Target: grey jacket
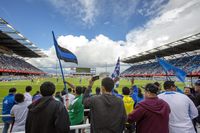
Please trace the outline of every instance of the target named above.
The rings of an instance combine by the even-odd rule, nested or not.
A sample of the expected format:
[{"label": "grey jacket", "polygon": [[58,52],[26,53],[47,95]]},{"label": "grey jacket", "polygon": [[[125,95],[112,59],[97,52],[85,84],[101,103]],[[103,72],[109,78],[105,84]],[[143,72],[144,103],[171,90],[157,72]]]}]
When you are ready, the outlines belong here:
[{"label": "grey jacket", "polygon": [[85,106],[90,108],[91,120],[91,132],[94,133],[122,133],[124,128],[124,124],[125,124],[127,118],[124,105],[122,99],[119,98],[113,95],[108,94],[104,94],[90,97],[89,93],[91,92],[91,88],[90,87],[85,91],[83,99],[83,103]]}]

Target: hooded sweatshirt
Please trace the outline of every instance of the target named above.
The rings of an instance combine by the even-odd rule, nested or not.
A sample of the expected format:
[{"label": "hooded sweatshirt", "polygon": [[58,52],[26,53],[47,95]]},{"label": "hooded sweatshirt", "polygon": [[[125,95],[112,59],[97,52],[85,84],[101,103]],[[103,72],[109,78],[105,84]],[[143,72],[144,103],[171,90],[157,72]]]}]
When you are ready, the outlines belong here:
[{"label": "hooded sweatshirt", "polygon": [[91,90],[91,88],[90,88],[85,91],[83,99],[83,102],[85,106],[90,108],[91,118],[91,133],[122,133],[123,131],[124,125],[126,121],[126,113],[122,99],[119,98],[113,95],[109,94],[96,95],[96,96],[89,97],[89,94]]},{"label": "hooded sweatshirt", "polygon": [[128,118],[128,122],[132,123],[135,122],[136,122],[136,132],[139,133],[169,133],[169,128],[168,128],[170,109],[169,105],[164,101],[156,97],[157,98],[148,98],[138,104],[133,112],[129,114]]},{"label": "hooded sweatshirt", "polygon": [[27,118],[26,123],[25,129],[26,133],[65,133],[69,132],[69,124],[70,126],[69,117],[67,111],[63,104],[61,102],[57,101],[51,96],[47,96],[43,97],[37,101],[31,104],[28,108],[29,109]]}]

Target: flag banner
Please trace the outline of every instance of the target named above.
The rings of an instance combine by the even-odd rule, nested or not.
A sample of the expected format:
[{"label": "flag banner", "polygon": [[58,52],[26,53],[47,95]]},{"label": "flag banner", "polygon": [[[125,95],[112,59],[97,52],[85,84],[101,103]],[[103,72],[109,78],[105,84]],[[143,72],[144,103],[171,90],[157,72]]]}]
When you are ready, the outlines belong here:
[{"label": "flag banner", "polygon": [[77,57],[70,51],[58,45],[58,44],[55,38],[54,33],[55,32],[52,32],[54,41],[54,44],[56,52],[58,58],[66,62],[72,62],[78,64]]},{"label": "flag banner", "polygon": [[113,79],[114,79],[120,76],[120,58],[118,58],[114,71],[111,76]]},{"label": "flag banner", "polygon": [[167,72],[173,71],[176,76],[181,82],[185,82],[185,78],[187,74],[186,73],[186,72],[172,65],[163,59],[157,58],[158,63],[162,66],[166,73]]}]

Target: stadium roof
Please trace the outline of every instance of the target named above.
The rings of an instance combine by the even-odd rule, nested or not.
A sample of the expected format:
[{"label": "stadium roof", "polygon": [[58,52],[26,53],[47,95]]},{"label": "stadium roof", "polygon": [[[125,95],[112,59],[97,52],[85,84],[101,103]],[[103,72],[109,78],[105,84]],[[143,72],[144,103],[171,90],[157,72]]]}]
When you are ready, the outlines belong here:
[{"label": "stadium roof", "polygon": [[136,63],[145,61],[155,59],[156,55],[158,57],[163,57],[175,55],[179,54],[186,53],[194,51],[198,51],[199,54],[200,46],[200,33],[197,34],[193,35],[176,41],[174,42],[169,43],[153,49],[148,51],[143,52],[136,55],[134,55],[130,57],[122,59],[121,61],[125,63]]},{"label": "stadium roof", "polygon": [[24,57],[29,57],[33,58],[40,57],[46,57],[46,56],[42,51],[26,38],[16,30],[9,24],[4,20],[5,19],[0,18],[0,46],[2,46],[7,48],[11,50],[17,55]]}]

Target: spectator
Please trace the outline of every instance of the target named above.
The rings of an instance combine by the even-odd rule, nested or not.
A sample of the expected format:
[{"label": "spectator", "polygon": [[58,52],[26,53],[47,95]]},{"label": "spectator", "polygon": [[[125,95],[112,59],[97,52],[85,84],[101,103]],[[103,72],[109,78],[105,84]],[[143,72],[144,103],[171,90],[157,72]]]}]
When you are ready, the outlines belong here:
[{"label": "spectator", "polygon": [[[6,97],[5,96],[3,100],[2,111],[2,115],[6,115],[10,114],[10,112],[15,103],[14,96],[16,92],[16,88],[11,88],[9,89],[9,93]],[[13,122],[13,118],[9,117],[2,117],[3,123],[4,121],[4,125],[3,132],[1,133],[7,133],[11,123]]]},{"label": "spectator", "polygon": [[101,91],[99,87],[96,87],[96,91],[95,89],[96,93],[96,95],[101,95],[100,92]]},{"label": "spectator", "polygon": [[144,100],[144,97],[140,88],[138,88],[137,101],[137,103],[142,102],[140,101]]},{"label": "spectator", "polygon": [[37,92],[33,95],[32,100],[32,102],[34,102],[38,100],[42,97],[40,93],[40,91],[35,91]]},{"label": "spectator", "polygon": [[56,92],[55,97],[56,100],[61,102],[62,104],[64,102],[62,96],[61,97],[61,92],[57,91],[59,92]]},{"label": "spectator", "polygon": [[158,95],[158,97],[162,99],[168,103],[170,107],[171,111],[169,119],[169,132],[172,133],[180,133],[182,132],[195,133],[195,131],[194,127],[192,123],[192,119],[196,118],[198,116],[198,112],[197,109],[192,101],[185,95],[178,92],[176,92],[176,87],[173,81],[165,81],[164,84],[164,88],[166,92],[163,93]]},{"label": "spectator", "polygon": [[136,108],[135,109],[128,117],[128,122],[132,123],[135,122],[136,122],[136,132],[139,133],[168,133],[169,131],[168,126],[170,110],[169,106],[166,102],[162,100],[157,97],[158,87],[153,84],[150,83],[145,86],[145,100],[144,100],[137,104]]},{"label": "spectator", "polygon": [[68,88],[68,93],[69,105],[70,105],[75,98],[75,96],[76,95],[72,94],[72,89],[70,88]]},{"label": "spectator", "polygon": [[82,87],[78,86],[77,86],[75,90],[75,98],[69,106],[68,111],[69,109],[69,116],[71,124],[72,125],[78,125],[83,123],[84,119],[84,107],[82,103]]},{"label": "spectator", "polygon": [[27,133],[68,133],[70,129],[69,128],[70,123],[68,113],[66,109],[62,103],[55,100],[52,95],[54,94],[55,90],[55,85],[51,82],[45,82],[40,86],[40,90],[41,94],[43,97],[36,102],[31,104],[28,108],[29,109],[26,122],[25,131]]},{"label": "spectator", "polygon": [[25,97],[24,96],[23,94],[19,93],[15,95],[15,100],[16,104],[12,107],[10,114],[14,117],[14,122],[12,130],[12,132],[18,132],[25,131],[25,127],[26,119],[28,111],[28,108],[27,108],[29,104],[26,102],[24,102]]},{"label": "spectator", "polygon": [[158,88],[158,94],[162,93],[162,89],[160,88],[162,88],[160,83],[158,82],[154,82],[154,86],[155,84]]},{"label": "spectator", "polygon": [[200,79],[196,81],[195,84],[195,97],[196,105],[198,109],[199,115],[196,119],[199,124],[200,122]]},{"label": "spectator", "polygon": [[32,87],[30,86],[26,86],[25,91],[27,92],[24,93],[25,99],[24,101],[28,103],[29,104],[33,103],[32,102],[32,97],[30,93],[32,91]]},{"label": "spectator", "polygon": [[94,96],[90,97],[90,94],[92,86],[94,82],[95,81],[90,80],[90,82],[88,88],[85,92],[83,101],[84,105],[90,108],[91,118],[91,132],[100,133],[112,133],[110,132],[117,133],[122,133],[124,128],[124,125],[126,121],[126,114],[124,106],[122,99],[119,98],[111,94],[114,87],[114,82],[111,78],[107,77],[101,81],[102,86],[101,91],[102,89],[102,95]]},{"label": "spectator", "polygon": [[127,115],[132,112],[134,107],[134,103],[133,99],[129,96],[130,92],[129,88],[127,87],[123,87],[122,90],[123,96],[123,100],[126,112]]},{"label": "spectator", "polygon": [[[123,100],[127,116],[128,116],[128,114],[132,112],[134,108],[134,102],[132,98],[130,96],[130,91],[128,87],[123,87],[122,90],[123,96]],[[127,129],[129,133],[132,133],[134,128],[133,124],[125,123],[127,124],[125,124]]]},{"label": "spectator", "polygon": [[[196,102],[195,99],[196,101],[195,97],[191,94],[191,88],[187,87],[184,87],[184,94],[188,96],[193,102],[196,106]],[[196,132],[197,132],[196,125],[196,119],[193,119],[192,121]]]}]

